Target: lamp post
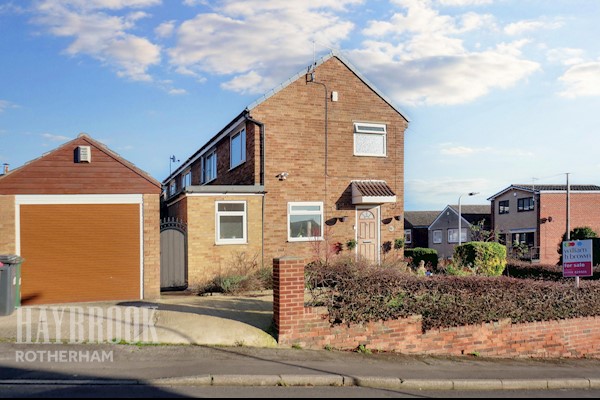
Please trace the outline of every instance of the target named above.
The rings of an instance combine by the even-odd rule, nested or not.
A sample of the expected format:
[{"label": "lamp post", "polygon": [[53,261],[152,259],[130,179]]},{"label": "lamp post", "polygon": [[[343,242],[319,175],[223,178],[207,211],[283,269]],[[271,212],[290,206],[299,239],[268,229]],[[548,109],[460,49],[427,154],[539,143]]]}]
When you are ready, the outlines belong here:
[{"label": "lamp post", "polygon": [[[465,194],[463,194],[459,196],[458,203],[458,246],[462,245],[461,244],[461,199],[464,195]],[[479,194],[479,192],[471,192],[465,195],[471,196],[473,196]]]}]

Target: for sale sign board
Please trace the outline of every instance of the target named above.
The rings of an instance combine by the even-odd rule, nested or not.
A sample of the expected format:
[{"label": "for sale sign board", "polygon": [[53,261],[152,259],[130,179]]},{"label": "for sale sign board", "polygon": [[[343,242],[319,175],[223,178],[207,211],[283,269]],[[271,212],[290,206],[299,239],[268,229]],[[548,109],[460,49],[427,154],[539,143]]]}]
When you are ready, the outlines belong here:
[{"label": "for sale sign board", "polygon": [[593,275],[592,265],[593,263],[592,240],[575,240],[573,241],[567,241],[563,242],[563,277],[585,277]]}]

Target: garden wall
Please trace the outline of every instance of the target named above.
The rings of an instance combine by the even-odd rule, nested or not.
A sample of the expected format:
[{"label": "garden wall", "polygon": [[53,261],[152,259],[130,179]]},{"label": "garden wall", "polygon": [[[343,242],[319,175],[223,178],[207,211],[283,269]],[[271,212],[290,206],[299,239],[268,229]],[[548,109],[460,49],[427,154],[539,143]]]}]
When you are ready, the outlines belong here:
[{"label": "garden wall", "polygon": [[497,322],[432,330],[422,333],[421,316],[414,316],[410,318],[353,325],[344,324],[332,326],[328,319],[327,310],[323,308],[305,307],[304,289],[305,285],[304,268],[306,261],[300,258],[282,257],[273,260],[274,290],[274,320],[278,335],[278,343],[284,346],[299,345],[305,348],[321,349],[327,346],[338,349],[352,350],[361,345],[370,350],[393,351],[404,354],[455,355],[477,354],[488,357],[571,357],[600,357],[600,317],[593,317],[514,324],[508,319]]}]

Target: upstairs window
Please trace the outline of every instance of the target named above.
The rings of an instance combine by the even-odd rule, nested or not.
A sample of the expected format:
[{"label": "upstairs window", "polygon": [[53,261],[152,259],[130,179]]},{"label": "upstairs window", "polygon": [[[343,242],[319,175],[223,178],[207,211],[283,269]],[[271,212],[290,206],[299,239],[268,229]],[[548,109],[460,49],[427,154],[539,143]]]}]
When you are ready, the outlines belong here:
[{"label": "upstairs window", "polygon": [[176,181],[174,180],[172,180],[169,185],[169,196],[171,196],[175,195],[177,187],[176,185]]},{"label": "upstairs window", "polygon": [[246,160],[246,133],[244,128],[242,130],[231,136],[230,143],[230,170],[245,162]]},{"label": "upstairs window", "polygon": [[202,183],[205,184],[217,178],[217,156],[216,151],[213,150],[212,152],[202,157]]},{"label": "upstairs window", "polygon": [[499,204],[499,214],[508,214],[509,212],[509,200],[502,200],[504,201],[499,201],[498,206]]},{"label": "upstairs window", "polygon": [[191,186],[191,171],[189,170],[183,174],[182,179],[182,188],[184,188],[190,186]]},{"label": "upstairs window", "polygon": [[386,157],[386,135],[387,137],[386,125],[382,124],[362,123],[354,123],[354,155],[361,156],[369,156]]},{"label": "upstairs window", "polygon": [[530,211],[534,210],[534,199],[535,198],[532,197],[528,198],[524,198],[518,199],[518,212]]}]

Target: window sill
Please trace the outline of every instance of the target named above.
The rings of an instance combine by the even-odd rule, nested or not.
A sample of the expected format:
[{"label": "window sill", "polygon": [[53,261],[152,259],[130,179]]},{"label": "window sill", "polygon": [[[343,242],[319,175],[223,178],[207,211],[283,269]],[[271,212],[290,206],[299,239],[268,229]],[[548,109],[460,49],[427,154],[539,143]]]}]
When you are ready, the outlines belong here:
[{"label": "window sill", "polygon": [[230,166],[229,170],[227,171],[229,172],[245,164],[246,162],[246,160],[244,160],[238,164],[234,166]]},{"label": "window sill", "polygon": [[325,240],[321,237],[308,237],[304,238],[288,238],[288,240],[287,241],[292,243],[297,242],[308,242],[321,241]]},{"label": "window sill", "polygon": [[354,153],[353,156],[358,157],[362,157],[379,158],[387,158],[387,154],[385,155],[378,155],[372,154],[374,155],[368,154],[358,154]]},{"label": "window sill", "polygon": [[236,241],[238,240],[234,241],[225,241],[215,242],[216,247],[217,246],[230,245],[247,245],[249,241],[245,240]]}]

